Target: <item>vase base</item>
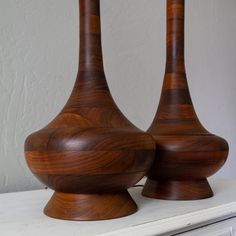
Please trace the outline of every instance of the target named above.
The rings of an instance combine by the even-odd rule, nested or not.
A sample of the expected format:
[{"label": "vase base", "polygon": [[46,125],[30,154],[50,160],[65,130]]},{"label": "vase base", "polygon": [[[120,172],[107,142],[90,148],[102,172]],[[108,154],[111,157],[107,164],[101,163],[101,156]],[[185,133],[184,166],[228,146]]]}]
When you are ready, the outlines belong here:
[{"label": "vase base", "polygon": [[145,185],[143,190],[142,195],[146,197],[167,200],[195,200],[209,198],[213,196],[213,192],[207,180],[207,179],[200,180],[184,181],[159,180],[155,180],[147,179],[147,181]]},{"label": "vase base", "polygon": [[65,220],[82,221],[105,220],[117,218],[127,216],[136,212],[137,210],[137,205],[131,197],[127,190],[122,192],[115,193],[109,194],[73,194],[67,193],[55,192],[50,200],[46,206],[44,212],[47,216],[58,219]]}]

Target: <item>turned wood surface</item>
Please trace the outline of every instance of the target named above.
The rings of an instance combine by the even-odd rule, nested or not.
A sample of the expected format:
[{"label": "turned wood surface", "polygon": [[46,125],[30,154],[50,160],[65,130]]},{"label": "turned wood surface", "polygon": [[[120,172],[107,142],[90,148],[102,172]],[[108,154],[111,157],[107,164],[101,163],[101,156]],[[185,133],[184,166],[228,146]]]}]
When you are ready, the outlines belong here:
[{"label": "turned wood surface", "polygon": [[167,52],[165,76],[160,100],[157,112],[153,122],[148,131],[154,138],[156,142],[156,159],[151,169],[148,174],[149,178],[143,190],[143,195],[150,197],[164,199],[189,200],[211,197],[213,194],[207,182],[206,178],[212,175],[225,163],[228,153],[228,145],[225,140],[208,132],[201,124],[195,112],[192,102],[186,77],[184,53],[185,9],[185,0],[167,0]]},{"label": "turned wood surface", "polygon": [[78,195],[67,193],[61,193],[55,192],[45,209],[45,214],[54,218],[61,218],[71,220],[71,219],[76,220],[83,221],[91,219],[91,209],[93,212],[93,217],[97,219],[102,220],[112,218],[117,218],[129,215],[136,212],[137,206],[127,191],[124,191],[118,194],[87,194],[89,195],[83,194]]},{"label": "turned wood surface", "polygon": [[[55,218],[75,220],[97,220],[115,218],[130,214],[136,211],[136,205],[128,194],[126,189],[132,186],[142,178],[150,167],[154,159],[155,143],[151,136],[137,128],[128,120],[123,115],[115,103],[110,93],[106,80],[103,67],[101,40],[100,11],[100,0],[80,0],[80,41],[79,72],[71,95],[65,106],[57,117],[45,127],[37,132],[30,135],[25,142],[25,152],[27,162],[32,172],[45,184],[57,192],[45,208],[45,214]],[[116,211],[120,206],[121,202],[126,202],[120,211]],[[110,215],[106,212],[109,207]],[[100,196],[104,196],[103,201]]]}]

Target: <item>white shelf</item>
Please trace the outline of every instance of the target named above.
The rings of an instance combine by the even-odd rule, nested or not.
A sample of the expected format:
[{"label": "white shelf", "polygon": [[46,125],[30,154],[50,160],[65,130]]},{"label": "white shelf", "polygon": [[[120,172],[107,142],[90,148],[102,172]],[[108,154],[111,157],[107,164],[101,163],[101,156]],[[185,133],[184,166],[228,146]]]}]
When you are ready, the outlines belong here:
[{"label": "white shelf", "polygon": [[74,222],[57,220],[49,218],[41,212],[52,194],[52,190],[42,190],[23,192],[4,194],[0,194],[0,236],[40,236],[44,235],[57,236],[92,236],[96,235],[105,236],[122,236],[133,235],[137,236],[162,235],[170,235],[175,233],[179,233],[224,220],[236,216],[236,181],[224,180],[211,180],[210,183],[215,194],[213,198],[197,201],[164,201],[145,198],[141,196],[141,188],[131,188],[130,193],[135,200],[139,207],[139,212],[130,216],[118,219],[105,221],[83,222]]}]

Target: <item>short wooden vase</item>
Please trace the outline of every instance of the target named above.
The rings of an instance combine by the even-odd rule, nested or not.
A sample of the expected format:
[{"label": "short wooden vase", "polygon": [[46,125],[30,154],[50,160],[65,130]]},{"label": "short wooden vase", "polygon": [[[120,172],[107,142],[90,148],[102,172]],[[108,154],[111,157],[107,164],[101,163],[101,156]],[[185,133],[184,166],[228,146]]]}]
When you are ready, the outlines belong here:
[{"label": "short wooden vase", "polygon": [[45,214],[54,218],[68,220],[103,220],[126,216],[135,212],[138,208],[126,189],[134,185],[144,176],[154,160],[155,152],[155,143],[152,136],[140,130],[134,126],[125,118],[116,105],[111,96],[105,77],[103,66],[101,40],[100,17],[100,0],[79,0],[80,10],[80,47],[79,70],[73,91],[66,105],[57,117],[44,128],[30,135],[25,142],[25,153],[27,162],[34,175],[43,183],[56,191],[44,210]]},{"label": "short wooden vase", "polygon": [[209,198],[214,195],[208,183],[207,178],[219,170],[226,161],[228,153],[228,145],[225,140],[208,132],[201,124],[196,115],[191,99],[187,82],[186,76],[184,56],[184,14],[185,0],[167,0],[167,57],[166,68],[163,87],[159,105],[156,115],[153,122],[148,131],[154,138],[156,142],[156,156],[155,161],[148,174],[148,179],[143,190],[143,195],[151,198],[175,200],[189,200]]}]

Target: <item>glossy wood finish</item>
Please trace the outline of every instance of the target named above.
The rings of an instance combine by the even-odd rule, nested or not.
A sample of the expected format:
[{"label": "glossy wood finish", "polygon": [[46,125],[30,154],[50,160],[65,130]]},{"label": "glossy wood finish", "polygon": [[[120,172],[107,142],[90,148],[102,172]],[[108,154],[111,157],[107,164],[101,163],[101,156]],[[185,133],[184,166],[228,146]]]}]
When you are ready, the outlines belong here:
[{"label": "glossy wood finish", "polygon": [[45,213],[49,216],[60,219],[73,220],[101,220],[115,218],[128,215],[134,213],[137,209],[136,205],[128,193],[126,189],[132,186],[142,178],[150,167],[154,159],[155,143],[151,136],[135,127],[125,118],[116,105],[111,96],[104,74],[102,56],[100,20],[100,0],[80,0],[80,49],[79,70],[73,91],[67,103],[61,112],[52,122],[42,129],[28,137],[25,143],[25,153],[27,162],[32,172],[45,184],[56,191],[54,195],[45,208]]},{"label": "glossy wood finish", "polygon": [[106,193],[100,194],[79,194],[79,195],[67,193],[61,193],[55,192],[51,199],[44,210],[45,214],[54,218],[61,218],[71,220],[71,219],[76,220],[82,221],[87,220],[91,220],[91,209],[93,212],[93,217],[97,219],[102,220],[113,218],[117,218],[132,214],[136,212],[137,207],[135,203],[128,192],[129,191],[122,191],[121,193],[107,194]]},{"label": "glossy wood finish", "polygon": [[143,195],[152,198],[182,200],[190,200],[211,197],[213,193],[208,183],[206,178],[212,175],[225,163],[228,153],[228,145],[225,140],[208,132],[202,125],[196,115],[191,99],[186,77],[184,55],[184,14],[185,0],[167,0],[167,57],[166,68],[163,87],[159,105],[156,115],[153,122],[148,131],[154,138],[156,142],[156,159],[151,169],[148,174],[148,179],[143,191]]}]

